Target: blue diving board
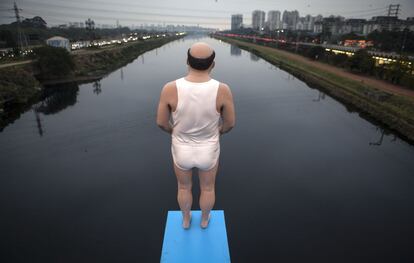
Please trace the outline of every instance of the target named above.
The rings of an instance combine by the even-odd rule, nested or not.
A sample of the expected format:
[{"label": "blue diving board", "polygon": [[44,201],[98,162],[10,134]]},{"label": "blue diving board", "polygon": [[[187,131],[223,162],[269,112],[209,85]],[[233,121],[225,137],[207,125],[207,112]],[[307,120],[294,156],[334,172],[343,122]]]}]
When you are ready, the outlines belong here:
[{"label": "blue diving board", "polygon": [[205,230],[200,227],[201,217],[201,211],[191,211],[192,218],[190,229],[183,229],[182,224],[182,211],[168,211],[163,243],[162,249],[161,262],[170,263],[193,263],[191,262],[199,263],[210,262],[219,263],[230,262],[230,258],[223,210],[211,210],[209,225]]}]

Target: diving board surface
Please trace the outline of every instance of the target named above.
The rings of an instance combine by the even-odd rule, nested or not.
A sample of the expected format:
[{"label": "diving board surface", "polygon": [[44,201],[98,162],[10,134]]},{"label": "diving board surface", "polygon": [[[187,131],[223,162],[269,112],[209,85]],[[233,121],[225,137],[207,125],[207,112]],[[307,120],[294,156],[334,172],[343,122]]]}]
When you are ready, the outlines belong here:
[{"label": "diving board surface", "polygon": [[200,263],[209,262],[221,263],[230,262],[230,258],[223,210],[211,210],[209,225],[205,230],[200,227],[201,217],[201,211],[191,211],[192,218],[190,229],[183,229],[182,224],[182,211],[168,211],[161,256],[161,262],[170,263],[181,262],[179,263],[195,262]]}]

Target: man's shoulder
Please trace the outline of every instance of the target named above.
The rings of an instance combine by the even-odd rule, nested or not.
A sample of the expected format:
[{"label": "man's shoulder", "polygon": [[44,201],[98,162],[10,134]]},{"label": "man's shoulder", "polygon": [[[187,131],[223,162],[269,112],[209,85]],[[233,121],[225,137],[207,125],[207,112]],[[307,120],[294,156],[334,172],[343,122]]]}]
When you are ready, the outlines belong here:
[{"label": "man's shoulder", "polygon": [[168,82],[164,85],[163,90],[163,92],[170,92],[175,91],[176,87],[176,80]]},{"label": "man's shoulder", "polygon": [[225,84],[227,83],[219,82],[219,93],[225,95],[231,93],[231,91],[229,85]]}]

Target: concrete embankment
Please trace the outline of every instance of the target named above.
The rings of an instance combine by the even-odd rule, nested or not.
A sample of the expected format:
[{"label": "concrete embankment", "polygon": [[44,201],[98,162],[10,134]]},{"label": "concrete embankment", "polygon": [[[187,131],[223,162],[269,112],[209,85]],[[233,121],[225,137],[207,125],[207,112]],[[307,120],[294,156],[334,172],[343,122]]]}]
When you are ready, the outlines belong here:
[{"label": "concrete embankment", "polygon": [[346,104],[354,107],[361,113],[369,118],[379,122],[388,128],[395,131],[412,143],[414,142],[414,97],[399,91],[379,89],[374,85],[361,81],[357,81],[313,65],[291,56],[287,56],[285,52],[280,50],[227,37],[219,36],[213,36],[216,38],[234,45],[253,53],[271,63],[287,71],[306,82],[322,90]]}]

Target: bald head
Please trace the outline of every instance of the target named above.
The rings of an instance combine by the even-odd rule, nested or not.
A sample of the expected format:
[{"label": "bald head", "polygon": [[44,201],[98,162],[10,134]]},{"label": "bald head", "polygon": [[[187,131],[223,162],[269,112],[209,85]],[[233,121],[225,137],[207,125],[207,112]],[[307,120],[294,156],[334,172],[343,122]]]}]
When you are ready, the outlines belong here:
[{"label": "bald head", "polygon": [[204,71],[205,70],[211,70],[212,67],[214,67],[214,63],[215,53],[213,49],[206,43],[202,42],[198,42],[198,43],[193,44],[189,50],[188,51],[188,57],[187,62],[188,64],[192,69]]},{"label": "bald head", "polygon": [[193,57],[197,58],[201,58],[201,59],[210,57],[212,55],[213,51],[213,50],[207,43],[203,42],[198,42],[194,44],[193,44],[190,49],[190,53]]}]

